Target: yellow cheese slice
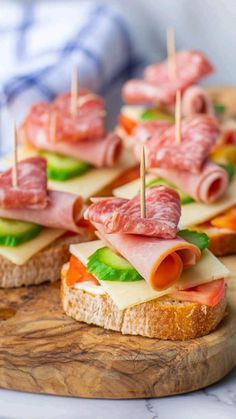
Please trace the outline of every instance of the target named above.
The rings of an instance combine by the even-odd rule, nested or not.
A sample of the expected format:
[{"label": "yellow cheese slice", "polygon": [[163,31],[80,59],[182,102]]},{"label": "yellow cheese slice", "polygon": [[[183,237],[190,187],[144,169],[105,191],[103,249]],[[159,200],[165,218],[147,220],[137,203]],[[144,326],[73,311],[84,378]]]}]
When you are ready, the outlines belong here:
[{"label": "yellow cheese slice", "polygon": [[[182,206],[181,210],[180,227],[184,228],[200,224],[207,221],[230,208],[234,205],[236,205],[236,178],[231,183],[227,191],[223,197],[215,203],[207,205],[202,203],[195,202],[187,204]],[[113,195],[120,197],[126,198],[130,199],[138,193],[140,185],[139,180],[135,180],[125,185],[120,187],[113,190]],[[147,181],[149,181],[156,178],[152,175],[147,175]]]},{"label": "yellow cheese slice", "polygon": [[7,259],[11,262],[17,265],[22,265],[27,262],[30,258],[49,245],[54,242],[54,241],[65,233],[65,230],[58,229],[44,228],[37,237],[27,242],[16,247],[0,246],[0,255]]},{"label": "yellow cheese slice", "polygon": [[[136,162],[131,151],[124,150],[121,157],[120,161],[118,165],[111,168],[105,168],[93,169],[84,174],[84,175],[73,178],[66,181],[49,181],[48,184],[49,189],[56,190],[73,193],[80,195],[86,200],[93,196],[106,187],[127,169],[130,168],[136,164]],[[35,155],[35,151],[20,148],[18,154],[19,160]],[[6,169],[11,164],[12,160],[12,156],[8,156],[0,160],[0,164],[4,165]]]},{"label": "yellow cheese slice", "polygon": [[[229,271],[212,253],[205,249],[200,260],[195,267],[189,269],[184,271],[177,285],[161,292],[153,290],[144,280],[134,282],[106,281],[99,281],[103,288],[112,299],[120,310],[166,295],[179,288],[185,289],[199,285],[214,280],[221,278],[224,278],[229,275]],[[77,244],[72,244],[70,247],[70,252],[75,256],[86,266],[90,255],[92,254],[98,249],[104,246],[104,244],[100,239],[95,241]]]}]

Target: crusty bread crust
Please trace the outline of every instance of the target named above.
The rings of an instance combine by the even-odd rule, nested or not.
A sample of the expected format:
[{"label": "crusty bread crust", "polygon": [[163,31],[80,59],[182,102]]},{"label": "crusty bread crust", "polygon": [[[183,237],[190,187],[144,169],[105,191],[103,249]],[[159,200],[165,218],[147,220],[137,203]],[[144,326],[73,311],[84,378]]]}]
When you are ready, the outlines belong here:
[{"label": "crusty bread crust", "polygon": [[215,235],[208,234],[210,239],[209,248],[214,255],[219,256],[224,256],[232,254],[236,254],[236,232],[220,232],[220,228],[219,230],[219,234],[215,234]]},{"label": "crusty bread crust", "polygon": [[10,288],[24,286],[35,285],[47,281],[53,282],[59,279],[62,265],[69,259],[69,245],[71,244],[89,240],[92,233],[88,231],[88,234],[81,235],[73,235],[60,238],[39,252],[31,258],[23,265],[16,265],[2,256],[0,256],[0,288]]},{"label": "crusty bread crust", "polygon": [[210,307],[190,302],[181,302],[165,298],[153,300],[124,310],[119,310],[108,295],[94,295],[84,291],[67,287],[64,272],[62,276],[61,299],[63,308],[66,314],[76,320],[99,326],[108,329],[121,332],[123,334],[134,335],[138,335],[166,340],[186,340],[206,335],[215,329],[225,315],[226,301],[226,295],[215,307]]}]

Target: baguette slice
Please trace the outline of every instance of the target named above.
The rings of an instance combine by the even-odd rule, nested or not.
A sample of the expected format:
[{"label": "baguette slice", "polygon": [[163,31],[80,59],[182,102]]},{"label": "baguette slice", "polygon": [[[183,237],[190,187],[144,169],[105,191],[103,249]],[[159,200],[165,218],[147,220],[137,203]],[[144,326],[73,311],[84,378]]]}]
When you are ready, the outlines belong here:
[{"label": "baguette slice", "polygon": [[206,335],[215,329],[225,315],[226,303],[226,295],[216,306],[212,307],[190,302],[180,302],[176,300],[171,300],[167,297],[146,302],[124,310],[119,310],[107,294],[101,295],[95,295],[83,290],[68,287],[65,280],[66,268],[62,270],[61,300],[63,308],[66,314],[74,319],[89,324],[93,324],[111,330],[120,332],[129,335],[139,335],[151,338],[156,338],[166,340],[186,340],[195,338]]},{"label": "baguette slice", "polygon": [[74,235],[61,237],[29,259],[24,265],[18,266],[2,256],[0,256],[0,269],[1,273],[0,278],[0,288],[9,288],[39,284],[46,281],[54,282],[60,279],[61,266],[68,260],[70,254],[69,251],[69,245],[71,244],[89,240],[93,238],[94,234],[91,230],[81,235]]},{"label": "baguette slice", "polygon": [[216,256],[220,257],[232,254],[236,254],[236,232],[228,229],[212,227],[208,227],[202,228],[197,226],[196,229],[197,230],[204,232],[207,234],[210,240],[209,245],[209,250]]}]

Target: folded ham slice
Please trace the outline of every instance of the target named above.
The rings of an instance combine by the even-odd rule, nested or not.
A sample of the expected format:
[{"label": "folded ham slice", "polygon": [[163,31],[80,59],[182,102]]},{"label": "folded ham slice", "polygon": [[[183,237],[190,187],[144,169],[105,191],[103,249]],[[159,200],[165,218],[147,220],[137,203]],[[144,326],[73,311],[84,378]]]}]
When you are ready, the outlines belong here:
[{"label": "folded ham slice", "polygon": [[167,239],[176,237],[177,231],[177,227],[181,213],[179,195],[173,190],[164,186],[159,185],[146,189],[146,217],[141,219],[140,212],[140,199],[139,195],[130,200],[119,198],[113,198],[103,199],[91,205],[85,215],[90,221],[102,224],[105,232],[110,233],[118,232],[128,234],[142,235],[162,238]]},{"label": "folded ham slice", "polygon": [[147,144],[147,153],[148,167],[152,169],[157,168],[176,169],[193,173],[198,173],[201,169],[207,158],[211,149],[215,143],[219,133],[219,126],[217,120],[213,117],[209,115],[192,115],[182,120],[181,125],[181,143],[177,143],[175,137],[175,126],[173,126],[168,129],[161,135],[154,135]]},{"label": "folded ham slice", "polygon": [[182,93],[190,86],[198,82],[199,80],[213,72],[213,66],[204,55],[199,52],[190,50],[181,51],[176,54],[176,77],[170,79],[167,60],[163,61],[162,63],[148,66],[144,73],[144,79],[140,80],[130,80],[123,86],[122,94],[124,101],[130,104],[143,104],[147,103],[154,106],[161,105],[169,106],[174,104],[175,100],[176,91],[180,89]]},{"label": "folded ham slice", "polygon": [[213,105],[211,100],[207,92],[202,87],[194,85],[186,89],[182,96],[181,107],[182,115],[185,117],[195,114],[199,114],[200,113],[205,114],[209,114],[213,115],[214,113]]},{"label": "folded ham slice", "polygon": [[103,226],[100,224],[93,223],[98,231],[101,238],[110,243],[111,247],[113,248],[131,263],[134,268],[138,271],[151,287],[157,290],[162,290],[167,288],[177,282],[181,275],[183,269],[190,267],[196,264],[200,258],[201,254],[200,250],[195,246],[185,241],[178,237],[174,239],[166,240],[150,237],[119,233],[107,234]]},{"label": "folded ham slice", "polygon": [[169,104],[169,100],[168,98],[169,92],[164,87],[156,85],[145,80],[137,79],[128,80],[124,85],[122,89],[122,97],[125,102],[130,105],[149,104],[154,106],[165,105]]},{"label": "folded ham slice", "polygon": [[228,186],[228,176],[225,170],[219,166],[211,162],[207,162],[204,166],[200,173],[192,173],[188,171],[169,169],[156,168],[151,171],[157,175],[157,176],[165,179],[172,183],[189,195],[197,201],[209,204],[214,202],[221,197],[225,192]]},{"label": "folded ham slice", "polygon": [[78,233],[80,232],[79,220],[81,219],[84,207],[83,199],[74,194],[56,191],[49,191],[49,203],[46,208],[37,210],[33,209],[8,209],[0,208],[0,217],[31,222],[52,228],[64,229],[67,231]]},{"label": "folded ham slice", "polygon": [[47,192],[46,160],[40,157],[33,157],[21,161],[17,165],[17,180],[18,182],[17,187],[13,187],[13,176],[12,169],[10,169],[0,175],[0,208],[13,208],[17,209],[24,208],[31,208],[35,210],[47,207],[49,200]]},{"label": "folded ham slice", "polygon": [[37,130],[34,125],[24,126],[23,132],[22,129],[20,137],[25,141],[40,150],[44,150],[63,155],[73,157],[91,164],[96,167],[101,167],[106,166],[111,167],[116,163],[120,156],[122,145],[121,140],[115,133],[111,133],[104,137],[95,139],[75,141],[60,141],[56,142],[48,140],[47,132],[40,126]]}]

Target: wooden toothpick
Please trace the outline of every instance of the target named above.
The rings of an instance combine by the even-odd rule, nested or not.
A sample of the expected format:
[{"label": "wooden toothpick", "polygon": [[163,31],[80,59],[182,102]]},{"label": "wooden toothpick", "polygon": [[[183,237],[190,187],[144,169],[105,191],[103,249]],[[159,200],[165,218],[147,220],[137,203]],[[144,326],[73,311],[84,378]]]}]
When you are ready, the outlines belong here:
[{"label": "wooden toothpick", "polygon": [[140,206],[141,218],[145,218],[146,216],[146,198],[145,194],[146,190],[145,189],[146,185],[145,178],[145,149],[143,144],[141,151],[140,166]]},{"label": "wooden toothpick", "polygon": [[49,132],[49,136],[50,142],[56,142],[56,129],[57,117],[56,112],[52,112],[50,116],[50,121]]},{"label": "wooden toothpick", "polygon": [[178,144],[181,143],[181,95],[180,90],[177,90],[176,94],[175,113],[175,137],[176,141]]},{"label": "wooden toothpick", "polygon": [[167,36],[167,45],[168,65],[168,70],[169,76],[171,79],[175,79],[176,77],[176,59],[175,40],[175,36],[174,29],[172,28],[167,28],[166,34]]},{"label": "wooden toothpick", "polygon": [[12,184],[13,188],[18,188],[18,182],[17,165],[18,161],[17,144],[17,132],[15,122],[13,122],[13,160],[12,177]]},{"label": "wooden toothpick", "polygon": [[72,116],[76,116],[77,112],[77,108],[78,92],[78,80],[77,69],[75,66],[72,71],[71,80],[71,97],[70,108],[71,114]]}]

